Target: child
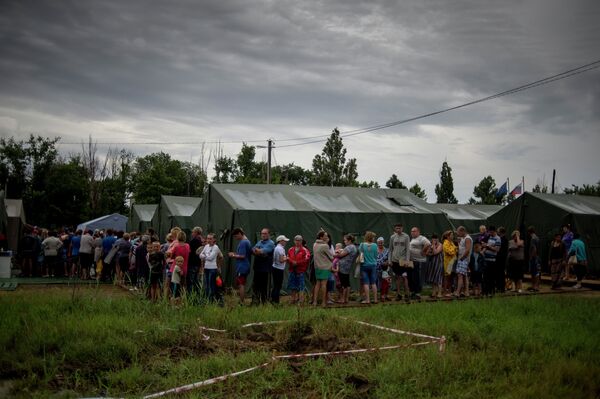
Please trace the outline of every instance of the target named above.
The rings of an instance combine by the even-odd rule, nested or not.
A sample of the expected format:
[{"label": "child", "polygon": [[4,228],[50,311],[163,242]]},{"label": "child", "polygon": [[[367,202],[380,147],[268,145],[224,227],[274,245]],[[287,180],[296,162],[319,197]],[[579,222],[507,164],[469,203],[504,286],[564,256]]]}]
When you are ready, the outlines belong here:
[{"label": "child", "polygon": [[176,302],[178,302],[181,294],[180,292],[181,288],[181,279],[182,271],[184,263],[184,256],[177,256],[175,259],[175,265],[173,269],[171,280],[171,286],[172,296]]},{"label": "child", "polygon": [[[338,257],[334,257],[332,264],[332,272],[327,284],[328,296],[328,303],[330,304],[334,303],[334,302],[331,296],[334,290],[336,289],[341,293],[341,284],[339,276],[339,263],[338,265],[340,259]],[[335,255],[340,254],[343,249],[343,245],[340,243],[335,244],[335,252],[334,250]],[[338,301],[341,302],[341,294]]]},{"label": "child", "polygon": [[388,292],[391,285],[392,280],[391,271],[388,266],[387,262],[381,265],[381,301],[383,302],[389,300],[388,296]]},{"label": "child", "polygon": [[480,242],[475,242],[474,247],[469,264],[470,278],[472,284],[474,289],[474,296],[481,296],[482,273],[484,268],[485,263],[485,259],[482,251],[482,246]]},{"label": "child", "polygon": [[163,252],[161,252],[161,245],[159,241],[148,244],[148,263],[150,270],[150,299],[153,301],[157,301],[160,295],[161,285],[163,278],[163,272],[166,258]]}]

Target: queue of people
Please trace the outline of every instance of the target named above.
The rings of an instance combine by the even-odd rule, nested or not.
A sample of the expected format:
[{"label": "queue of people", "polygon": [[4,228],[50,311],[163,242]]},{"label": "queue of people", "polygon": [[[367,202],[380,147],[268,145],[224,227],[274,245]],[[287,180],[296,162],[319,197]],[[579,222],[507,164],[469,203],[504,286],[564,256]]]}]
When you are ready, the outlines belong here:
[{"label": "queue of people", "polygon": [[[388,240],[368,230],[359,244],[352,234],[345,235],[337,245],[325,230],[318,231],[311,245],[300,235],[295,235],[291,246],[286,235],[279,235],[273,242],[269,228],[262,228],[259,239],[254,246],[240,227],[231,231],[238,248],[226,255],[235,262],[235,283],[241,305],[245,303],[248,275],[253,271],[252,304],[279,303],[286,269],[288,274],[286,291],[290,293],[290,304],[302,304],[307,298],[313,306],[350,303],[351,276],[360,279],[358,301],[367,304],[390,300],[395,288],[395,300],[420,300],[424,283],[431,286],[431,298],[492,295],[510,290],[522,293],[524,272],[531,274],[530,291],[539,291],[541,274],[540,241],[533,227],[528,228],[526,241],[516,229],[509,238],[504,227],[482,226],[474,239],[463,226],[439,235],[424,236],[418,227],[412,227],[407,235],[402,224],[396,224]],[[132,290],[144,290],[149,299],[156,301],[163,296],[179,301],[182,295],[200,297],[223,304],[223,281],[221,274],[224,256],[213,233],[203,236],[201,227],[193,228],[189,239],[184,231],[175,226],[162,244],[152,229],[142,234],[107,231],[40,231],[31,228],[21,240],[21,266],[23,276],[68,277],[112,281],[130,286]],[[584,242],[568,226],[564,226],[561,234],[556,234],[549,248],[548,265],[552,279],[552,289],[559,289],[572,271],[578,280],[574,288],[579,289],[586,270],[587,260]],[[305,279],[309,279],[313,290],[307,293]]]}]

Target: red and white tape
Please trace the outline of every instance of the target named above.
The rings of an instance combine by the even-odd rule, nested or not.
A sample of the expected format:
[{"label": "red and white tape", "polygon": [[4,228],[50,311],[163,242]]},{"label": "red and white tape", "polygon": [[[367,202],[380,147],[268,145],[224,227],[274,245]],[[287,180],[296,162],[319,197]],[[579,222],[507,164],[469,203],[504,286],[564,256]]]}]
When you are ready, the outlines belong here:
[{"label": "red and white tape", "polygon": [[242,325],[241,328],[248,328],[254,326],[260,326],[265,325],[278,324],[292,322],[292,320],[275,320],[277,321],[272,321],[258,322],[250,323]]},{"label": "red and white tape", "polygon": [[431,344],[436,344],[440,341],[436,340],[426,341],[416,343],[399,345],[380,347],[368,348],[356,349],[341,351],[320,352],[301,354],[294,354],[282,355],[274,356],[274,359],[290,359],[301,358],[314,357],[331,356],[362,353],[381,351],[419,346]]},{"label": "red and white tape", "polygon": [[227,374],[202,381],[178,387],[167,390],[144,396],[143,398],[146,399],[156,398],[172,394],[177,394],[189,391],[198,388],[209,385],[215,384],[215,383],[227,380],[229,378],[234,377],[248,373],[265,367],[271,364],[273,362],[271,361],[257,366],[236,372]]},{"label": "red and white tape", "polygon": [[[342,318],[356,323],[378,329],[395,333],[429,339],[425,341],[415,343],[380,347],[355,349],[340,351],[319,352],[300,354],[290,354],[273,356],[271,361],[247,369],[198,382],[178,387],[144,396],[144,399],[156,398],[172,394],[176,394],[185,392],[219,382],[257,370],[267,367],[275,361],[280,360],[304,358],[313,358],[317,357],[346,355],[389,350],[413,347],[434,344],[439,344],[439,351],[444,353],[446,341],[444,336],[438,337],[390,328],[352,319]],[[240,326],[243,328],[264,325],[286,323],[291,321],[271,321],[250,323]],[[225,333],[227,331],[200,326],[201,330]],[[211,339],[208,335],[202,334],[205,340]]]},{"label": "red and white tape", "polygon": [[377,325],[357,320],[349,319],[344,319],[347,320],[353,321],[359,324],[386,331],[392,332],[394,333],[412,336],[429,339],[441,340],[443,337],[438,337],[417,333],[406,331],[396,329]]}]

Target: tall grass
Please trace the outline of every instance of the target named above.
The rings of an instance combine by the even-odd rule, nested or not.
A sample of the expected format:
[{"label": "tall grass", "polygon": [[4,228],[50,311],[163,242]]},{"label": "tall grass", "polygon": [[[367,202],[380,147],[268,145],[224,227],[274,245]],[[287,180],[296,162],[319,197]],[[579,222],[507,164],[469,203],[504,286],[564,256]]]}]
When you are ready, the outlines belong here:
[{"label": "tall grass", "polygon": [[[32,397],[104,395],[133,397],[250,367],[270,358],[272,351],[286,352],[298,338],[296,327],[310,325],[314,334],[363,347],[410,341],[411,339],[341,320],[335,315],[448,338],[447,351],[441,355],[435,345],[402,350],[343,357],[296,361],[280,361],[268,368],[191,393],[188,397],[327,397],[508,398],[549,397],[588,398],[600,395],[600,383],[596,377],[600,372],[600,298],[563,295],[489,299],[485,300],[328,310],[265,306],[261,307],[172,306],[166,303],[152,304],[134,297],[108,297],[93,289],[83,289],[74,294],[67,290],[35,291],[17,291],[0,297],[0,344],[5,349],[0,354],[0,379],[13,381],[12,396]],[[295,320],[294,324],[265,327],[261,331],[271,334],[278,345],[251,345],[240,326],[250,321]],[[202,341],[200,325],[229,330],[228,334],[210,333],[210,341]]]}]

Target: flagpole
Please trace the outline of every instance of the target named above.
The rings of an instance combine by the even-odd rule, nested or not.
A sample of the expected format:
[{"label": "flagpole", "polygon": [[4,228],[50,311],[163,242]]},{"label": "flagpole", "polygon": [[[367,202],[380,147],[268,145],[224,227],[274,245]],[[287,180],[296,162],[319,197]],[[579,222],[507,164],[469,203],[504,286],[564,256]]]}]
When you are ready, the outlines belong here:
[{"label": "flagpole", "polygon": [[525,187],[524,183],[525,179],[524,181],[524,175],[522,178],[522,193],[526,192],[525,191]]}]

